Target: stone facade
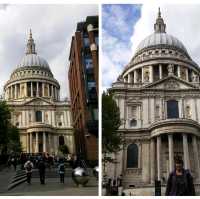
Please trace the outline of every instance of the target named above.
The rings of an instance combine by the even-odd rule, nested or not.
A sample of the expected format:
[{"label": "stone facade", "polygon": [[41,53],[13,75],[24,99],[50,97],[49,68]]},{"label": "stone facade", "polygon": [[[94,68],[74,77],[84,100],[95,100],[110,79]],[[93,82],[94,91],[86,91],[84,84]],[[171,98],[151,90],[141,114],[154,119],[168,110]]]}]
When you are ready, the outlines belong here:
[{"label": "stone facade", "polygon": [[28,41],[26,54],[20,63],[11,75],[10,80],[4,85],[5,99],[12,110],[11,119],[12,124],[18,127],[20,131],[20,140],[22,144],[23,152],[30,153],[46,152],[50,154],[57,154],[59,145],[67,144],[70,153],[74,153],[74,134],[72,126],[70,105],[70,101],[60,101],[60,86],[56,79],[55,80],[47,62],[43,58],[39,57],[35,51],[35,45],[31,32]]},{"label": "stone facade", "polygon": [[116,82],[114,82],[110,91],[114,94],[114,98],[119,106],[122,124],[119,130],[123,135],[126,143],[122,146],[122,150],[113,156],[116,160],[116,164],[107,165],[106,172],[109,176],[116,177],[122,174],[123,178],[123,186],[126,190],[131,187],[146,187],[154,185],[155,179],[160,180],[165,186],[169,173],[174,169],[174,157],[181,156],[184,162],[184,167],[191,170],[195,183],[198,184],[200,179],[200,104],[200,70],[198,65],[191,59],[182,43],[174,37],[165,33],[166,26],[159,12],[154,28],[155,32],[144,40],[140,44],[134,56]]}]

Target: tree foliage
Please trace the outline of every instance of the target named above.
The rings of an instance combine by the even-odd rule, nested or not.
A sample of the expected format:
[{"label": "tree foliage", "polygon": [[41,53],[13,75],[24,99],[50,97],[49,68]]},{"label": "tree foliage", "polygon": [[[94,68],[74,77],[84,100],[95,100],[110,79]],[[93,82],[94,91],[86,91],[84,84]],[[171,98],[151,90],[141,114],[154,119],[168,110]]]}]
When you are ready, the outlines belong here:
[{"label": "tree foliage", "polygon": [[120,112],[118,107],[112,95],[104,92],[102,95],[102,138],[103,152],[104,154],[109,153],[114,153],[120,150],[120,147],[123,141],[121,134],[117,131],[120,125],[121,125],[120,116]]},{"label": "tree foliage", "polygon": [[0,152],[1,154],[5,154],[15,152],[15,153],[20,152],[21,152],[21,145],[20,141],[19,130],[11,124],[10,120],[11,118],[11,111],[9,107],[6,103],[5,101],[0,101]]},{"label": "tree foliage", "polygon": [[59,147],[59,151],[60,151],[64,154],[68,154],[69,153],[69,149],[68,149],[67,145],[60,145]]}]

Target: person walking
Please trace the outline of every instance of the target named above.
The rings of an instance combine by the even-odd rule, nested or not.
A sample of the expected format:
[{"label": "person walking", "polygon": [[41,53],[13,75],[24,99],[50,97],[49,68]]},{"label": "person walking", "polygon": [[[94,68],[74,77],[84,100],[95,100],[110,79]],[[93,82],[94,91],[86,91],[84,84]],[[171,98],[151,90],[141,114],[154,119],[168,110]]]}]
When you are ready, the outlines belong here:
[{"label": "person walking", "polygon": [[45,172],[46,166],[44,161],[42,157],[39,162],[38,167],[40,178],[40,182],[41,184],[45,184]]},{"label": "person walking", "polygon": [[60,164],[58,165],[58,169],[60,177],[60,183],[64,183],[65,167],[64,162],[63,160],[60,160]]},{"label": "person walking", "polygon": [[24,165],[25,170],[27,175],[27,183],[30,184],[31,184],[31,178],[32,174],[33,164],[29,159]]},{"label": "person walking", "polygon": [[195,196],[195,190],[193,182],[193,178],[189,171],[183,168],[183,161],[181,158],[177,158],[175,161],[175,167],[174,171],[169,174],[165,195],[168,196]]},{"label": "person walking", "polygon": [[12,157],[11,160],[11,162],[15,171],[16,171],[17,161],[16,157]]}]

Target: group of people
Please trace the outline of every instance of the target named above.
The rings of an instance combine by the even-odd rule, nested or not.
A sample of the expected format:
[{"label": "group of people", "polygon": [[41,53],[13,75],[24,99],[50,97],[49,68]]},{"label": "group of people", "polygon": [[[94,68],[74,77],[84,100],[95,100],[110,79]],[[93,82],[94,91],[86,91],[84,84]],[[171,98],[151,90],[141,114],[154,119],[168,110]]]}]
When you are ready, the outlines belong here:
[{"label": "group of people", "polygon": [[[45,178],[46,164],[43,158],[41,158],[38,163],[37,166],[40,178],[40,182],[41,184],[45,184]],[[24,168],[26,172],[27,178],[27,183],[29,184],[31,183],[31,179],[34,166],[33,162],[30,161],[32,160],[26,160],[28,161],[24,164]],[[59,162],[58,168],[58,172],[60,176],[60,182],[63,183],[64,183],[65,169],[64,159],[60,159]]]}]

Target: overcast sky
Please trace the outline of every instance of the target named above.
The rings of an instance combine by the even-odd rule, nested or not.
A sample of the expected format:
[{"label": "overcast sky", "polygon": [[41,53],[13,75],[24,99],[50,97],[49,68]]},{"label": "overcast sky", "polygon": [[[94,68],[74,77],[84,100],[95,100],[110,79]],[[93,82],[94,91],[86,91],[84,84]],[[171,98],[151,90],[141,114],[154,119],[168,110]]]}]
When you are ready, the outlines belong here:
[{"label": "overcast sky", "polygon": [[98,5],[0,5],[0,94],[3,90],[3,86],[10,77],[10,75],[25,54],[25,49],[29,33],[30,27],[32,30],[33,37],[35,41],[37,54],[47,60],[54,75],[54,76],[59,82],[61,86],[61,97],[69,97],[68,80],[67,69],[68,71],[68,60],[71,41],[71,38],[75,31],[77,22],[84,21],[88,15],[98,15]]},{"label": "overcast sky", "polygon": [[122,71],[126,64],[128,64],[130,60],[133,56],[136,48],[138,45],[145,37],[154,32],[153,28],[158,12],[158,8],[160,5],[162,16],[166,25],[166,32],[176,37],[183,43],[187,50],[190,55],[195,62],[200,65],[200,4],[192,4],[183,5],[179,4],[171,4],[164,5],[154,4],[150,4],[138,5],[102,5],[103,14],[102,12],[103,18],[102,19],[103,27],[102,34],[103,38],[102,55],[102,70],[103,74],[102,79],[103,80],[102,84],[104,89],[110,87],[112,82],[117,80],[116,79]]}]

